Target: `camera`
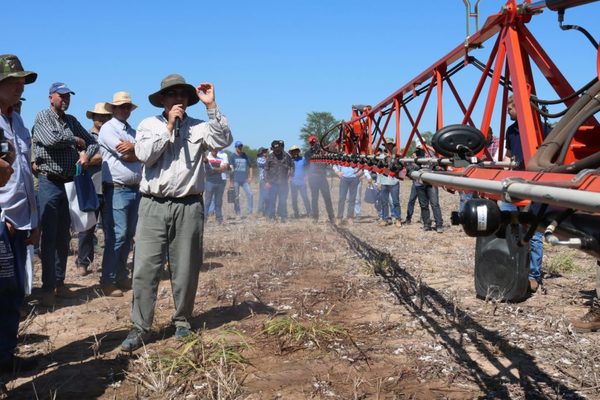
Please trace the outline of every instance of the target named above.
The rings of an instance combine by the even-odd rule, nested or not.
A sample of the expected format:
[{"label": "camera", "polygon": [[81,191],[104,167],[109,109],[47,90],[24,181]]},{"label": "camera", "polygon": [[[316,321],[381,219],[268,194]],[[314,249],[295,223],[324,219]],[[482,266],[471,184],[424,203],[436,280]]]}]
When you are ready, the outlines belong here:
[{"label": "camera", "polygon": [[11,148],[9,142],[5,139],[4,130],[3,128],[0,128],[0,157],[6,156],[7,155],[11,153]]}]

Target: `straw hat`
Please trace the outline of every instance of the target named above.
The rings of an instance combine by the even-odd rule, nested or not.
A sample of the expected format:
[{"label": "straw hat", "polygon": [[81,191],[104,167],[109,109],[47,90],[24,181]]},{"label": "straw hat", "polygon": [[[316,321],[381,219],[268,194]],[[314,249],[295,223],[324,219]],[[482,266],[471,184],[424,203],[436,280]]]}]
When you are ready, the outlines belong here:
[{"label": "straw hat", "polygon": [[296,150],[300,150],[300,148],[296,145],[295,144],[291,146],[289,150],[290,152]]},{"label": "straw hat", "polygon": [[86,117],[89,119],[93,119],[93,118],[95,114],[100,115],[110,115],[112,114],[110,110],[109,111],[109,107],[108,103],[104,102],[98,102],[100,103],[96,103],[94,109],[86,112]]},{"label": "straw hat", "polygon": [[118,91],[120,92],[116,92],[113,96],[113,101],[108,103],[109,109],[110,111],[114,107],[126,104],[131,104],[132,106],[132,111],[136,109],[138,105],[136,105],[132,102],[130,94],[124,91]]},{"label": "straw hat", "polygon": [[192,106],[200,101],[195,87],[190,84],[186,83],[185,79],[181,75],[177,74],[171,74],[164,78],[161,82],[160,89],[156,92],[150,95],[149,96],[149,100],[152,105],[162,108],[161,96],[162,92],[175,87],[180,87],[184,88],[187,92],[188,96],[188,106]]}]

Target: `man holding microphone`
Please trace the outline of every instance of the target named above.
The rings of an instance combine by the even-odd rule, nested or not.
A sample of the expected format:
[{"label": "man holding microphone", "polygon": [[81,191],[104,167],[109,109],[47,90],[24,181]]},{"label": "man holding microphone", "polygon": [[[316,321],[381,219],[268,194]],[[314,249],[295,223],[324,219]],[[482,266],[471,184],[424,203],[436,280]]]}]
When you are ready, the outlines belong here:
[{"label": "man holding microphone", "polygon": [[[136,236],[136,256],[134,261],[132,319],[133,327],[121,346],[123,351],[132,351],[142,346],[148,335],[152,325],[161,269],[166,260],[169,269],[173,291],[175,310],[173,321],[176,327],[176,338],[181,339],[190,334],[190,319],[193,311],[199,272],[202,265],[202,244],[204,213],[203,204],[204,176],[203,157],[207,150],[226,148],[233,142],[227,119],[216,106],[213,84],[203,83],[196,88],[186,82],[182,75],[172,74],[163,79],[159,90],[149,96],[150,104],[163,109],[162,114],[144,119],[137,129],[135,154],[143,166],[140,186],[141,198]],[[208,121],[202,121],[186,114],[187,108],[200,101],[205,105],[208,115]]]}]

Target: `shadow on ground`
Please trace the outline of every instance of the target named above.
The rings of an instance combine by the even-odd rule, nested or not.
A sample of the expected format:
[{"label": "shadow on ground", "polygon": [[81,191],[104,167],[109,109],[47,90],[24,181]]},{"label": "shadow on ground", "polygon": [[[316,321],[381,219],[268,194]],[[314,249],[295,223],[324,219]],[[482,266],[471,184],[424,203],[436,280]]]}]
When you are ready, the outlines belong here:
[{"label": "shadow on ground", "polygon": [[[117,348],[127,335],[127,331],[121,330],[102,333],[73,342],[54,351],[41,359],[40,367],[28,375],[34,378],[30,381],[14,388],[9,393],[9,399],[52,399],[56,392],[57,399],[89,399],[98,398],[110,390],[112,385],[125,378],[125,373],[133,357],[137,357],[138,351],[130,355],[120,354],[113,358],[107,355]],[[254,314],[273,314],[277,310],[259,302],[245,301],[238,304],[213,308],[197,316],[190,321],[193,329],[214,329],[230,322],[244,319]],[[169,326],[152,335],[147,345],[174,335],[174,328]],[[30,341],[44,340],[43,338],[32,335],[24,339]],[[15,377],[3,377],[5,382]]]},{"label": "shadow on ground", "polygon": [[[566,386],[563,382],[552,377],[538,367],[533,356],[521,349],[512,345],[500,334],[481,325],[439,292],[417,279],[399,265],[390,253],[375,248],[345,229],[333,226],[339,235],[344,238],[352,249],[374,268],[375,273],[383,278],[399,302],[416,318],[432,337],[439,339],[449,354],[455,358],[456,362],[466,367],[472,379],[482,391],[492,398],[510,398],[511,396],[505,384],[519,384],[528,399],[546,399],[548,390],[553,390],[558,398],[567,399],[585,399],[576,390]],[[474,346],[479,356],[495,367],[500,372],[492,375],[486,372],[478,362],[465,349],[465,337],[469,338],[469,343]],[[504,366],[500,360],[501,357],[510,361],[509,365]],[[518,377],[510,371],[514,369],[518,370]],[[493,346],[497,355],[489,350]],[[411,300],[416,297],[416,301]]]},{"label": "shadow on ground", "polygon": [[96,398],[104,394],[109,386],[124,378],[124,372],[129,364],[129,358],[119,355],[115,358],[106,358],[105,354],[111,352],[119,345],[126,335],[126,331],[120,330],[101,333],[94,336],[90,336],[57,349],[48,355],[40,359],[40,367],[29,375],[34,377],[32,380],[17,387],[9,392],[9,399],[91,399]]}]

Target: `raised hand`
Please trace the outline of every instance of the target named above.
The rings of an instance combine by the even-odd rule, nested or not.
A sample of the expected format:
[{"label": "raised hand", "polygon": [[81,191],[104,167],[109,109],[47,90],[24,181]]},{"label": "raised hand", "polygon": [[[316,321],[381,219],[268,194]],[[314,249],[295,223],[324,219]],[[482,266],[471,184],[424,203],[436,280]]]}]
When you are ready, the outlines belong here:
[{"label": "raised hand", "polygon": [[205,105],[208,109],[216,107],[215,98],[214,88],[212,84],[204,82],[200,84],[196,89],[199,98]]}]

